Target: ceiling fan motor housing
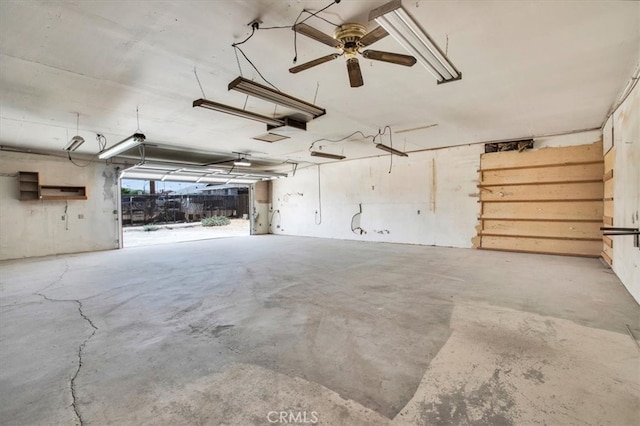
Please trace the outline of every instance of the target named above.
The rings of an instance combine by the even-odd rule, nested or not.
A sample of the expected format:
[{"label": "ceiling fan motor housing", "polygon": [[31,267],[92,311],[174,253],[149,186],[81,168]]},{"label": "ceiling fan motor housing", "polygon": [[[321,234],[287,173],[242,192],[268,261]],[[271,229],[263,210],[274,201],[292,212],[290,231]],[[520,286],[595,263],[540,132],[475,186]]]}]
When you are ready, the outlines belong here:
[{"label": "ceiling fan motor housing", "polygon": [[358,41],[367,33],[367,28],[361,24],[353,23],[348,23],[340,26],[336,30],[334,36],[336,40],[340,41],[342,45],[342,49],[347,57],[355,57],[359,47]]}]

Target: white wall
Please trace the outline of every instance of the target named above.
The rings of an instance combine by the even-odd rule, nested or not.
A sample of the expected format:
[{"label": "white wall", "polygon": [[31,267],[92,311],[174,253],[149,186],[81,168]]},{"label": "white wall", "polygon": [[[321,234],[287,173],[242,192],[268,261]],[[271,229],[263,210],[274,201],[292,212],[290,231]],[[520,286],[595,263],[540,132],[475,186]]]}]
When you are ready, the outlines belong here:
[{"label": "white wall", "polygon": [[[0,151],[0,259],[8,259],[119,248],[119,234],[117,218],[118,200],[117,173],[114,166],[94,163],[86,167],[77,167],[66,159],[50,156]],[[40,173],[40,184],[53,185],[87,186],[88,200],[50,201],[19,201],[17,171],[31,171]],[[85,161],[79,160],[78,164],[85,164]]]},{"label": "white wall", "polygon": [[251,210],[250,214],[251,228],[251,235],[261,235],[269,233],[269,222],[271,201],[270,198],[271,185],[270,181],[260,181],[250,186],[251,198]]},{"label": "white wall", "polygon": [[[379,241],[461,247],[471,247],[478,215],[477,191],[479,159],[483,146],[474,145],[411,154],[408,158],[393,156],[393,171],[389,174],[390,156],[385,156],[359,160],[337,162],[298,170],[295,176],[273,182],[271,229],[273,233],[371,241]],[[362,203],[362,215],[354,222],[367,232],[361,235],[351,231],[352,218],[359,210]],[[320,174],[321,200],[318,193],[318,178]]]},{"label": "white wall", "polygon": [[535,138],[535,149],[538,149],[550,147],[559,147],[583,145],[589,145],[597,142],[602,139],[602,131],[598,129],[590,131],[566,134],[562,135]]},{"label": "white wall", "polygon": [[[615,149],[614,172],[614,202],[613,227],[619,227],[640,228],[640,88],[637,84],[632,93],[607,121],[604,127],[604,145],[605,153],[612,145]],[[633,236],[613,236],[613,259],[612,268],[634,298],[640,303],[640,248],[633,246]]]},{"label": "white wall", "polygon": [[[477,185],[480,156],[485,145],[479,144],[414,153],[407,158],[393,156],[393,173],[389,174],[389,156],[350,161],[346,160],[298,170],[296,176],[273,181],[272,208],[270,213],[271,233],[280,234],[443,246],[471,248],[480,210]],[[536,148],[589,144],[601,139],[601,131],[593,131],[560,136],[536,138]],[[359,210],[361,202],[363,214],[354,223],[368,233],[361,235],[351,231],[351,219]],[[318,175],[320,179],[321,200],[318,194]]]}]

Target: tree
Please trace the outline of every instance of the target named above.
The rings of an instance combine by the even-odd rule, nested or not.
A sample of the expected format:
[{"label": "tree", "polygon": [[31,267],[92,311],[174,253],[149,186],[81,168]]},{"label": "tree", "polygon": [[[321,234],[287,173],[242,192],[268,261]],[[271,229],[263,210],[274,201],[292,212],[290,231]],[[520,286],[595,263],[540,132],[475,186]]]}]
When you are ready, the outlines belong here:
[{"label": "tree", "polygon": [[121,194],[124,195],[137,195],[142,194],[145,192],[142,190],[136,190],[125,187],[121,187]]}]

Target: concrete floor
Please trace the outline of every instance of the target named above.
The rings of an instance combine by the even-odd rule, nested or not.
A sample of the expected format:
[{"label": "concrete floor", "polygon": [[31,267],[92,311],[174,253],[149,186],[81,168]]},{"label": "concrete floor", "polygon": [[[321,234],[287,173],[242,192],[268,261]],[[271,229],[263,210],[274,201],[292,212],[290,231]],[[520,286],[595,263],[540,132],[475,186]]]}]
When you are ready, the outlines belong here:
[{"label": "concrete floor", "polygon": [[249,220],[239,219],[231,219],[231,223],[225,226],[209,227],[202,227],[200,222],[196,222],[175,224],[164,224],[156,225],[158,230],[152,231],[145,231],[144,226],[126,227],[123,230],[123,246],[126,248],[162,244],[170,244],[180,242],[202,240],[216,238],[250,236],[250,224]]},{"label": "concrete floor", "polygon": [[640,309],[612,273],[597,260],[590,259],[276,236],[229,238],[1,263],[0,356],[0,423],[10,425],[90,424],[95,425],[251,425],[288,424],[359,425],[415,424],[511,424],[640,425],[640,355],[625,328],[625,322],[640,336]]}]

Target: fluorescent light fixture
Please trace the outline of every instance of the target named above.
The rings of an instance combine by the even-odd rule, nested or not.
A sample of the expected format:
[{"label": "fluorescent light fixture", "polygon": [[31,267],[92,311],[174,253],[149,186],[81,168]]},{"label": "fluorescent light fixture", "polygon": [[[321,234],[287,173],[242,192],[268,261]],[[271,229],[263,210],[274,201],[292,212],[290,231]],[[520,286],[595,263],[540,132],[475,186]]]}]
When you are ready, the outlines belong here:
[{"label": "fluorescent light fixture", "polygon": [[371,11],[368,20],[374,20],[381,26],[423,65],[427,70],[431,72],[437,80],[438,84],[461,79],[461,74],[431,38],[407,12],[402,6],[402,0],[394,0]]},{"label": "fluorescent light fixture", "polygon": [[193,107],[200,107],[248,119],[261,122],[269,125],[280,126],[284,124],[282,120],[272,118],[226,105],[203,99],[199,99],[194,101],[193,102]]},{"label": "fluorescent light fixture", "polygon": [[346,158],[345,156],[318,151],[311,151],[310,154],[312,156],[320,157],[338,160],[342,160]]},{"label": "fluorescent light fixture", "polygon": [[395,149],[386,145],[382,144],[376,144],[376,148],[383,150],[392,154],[404,157],[408,157],[408,154],[404,152]]},{"label": "fluorescent light fixture", "polygon": [[98,158],[101,159],[108,159],[127,150],[136,146],[144,142],[146,138],[144,134],[139,133],[135,133],[118,143],[112,147],[99,153]]},{"label": "fluorescent light fixture", "polygon": [[247,167],[251,166],[251,162],[250,162],[243,158],[244,159],[241,159],[234,161],[234,166],[243,166]]},{"label": "fluorescent light fixture", "polygon": [[322,108],[284,93],[239,76],[228,85],[229,90],[235,90],[250,96],[256,97],[276,104],[303,112],[310,115],[314,118],[326,114],[326,110]]},{"label": "fluorescent light fixture", "polygon": [[72,138],[69,142],[63,149],[66,151],[74,151],[82,145],[85,141],[83,137],[77,135]]}]

